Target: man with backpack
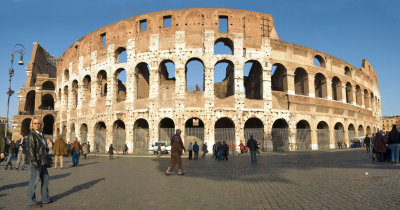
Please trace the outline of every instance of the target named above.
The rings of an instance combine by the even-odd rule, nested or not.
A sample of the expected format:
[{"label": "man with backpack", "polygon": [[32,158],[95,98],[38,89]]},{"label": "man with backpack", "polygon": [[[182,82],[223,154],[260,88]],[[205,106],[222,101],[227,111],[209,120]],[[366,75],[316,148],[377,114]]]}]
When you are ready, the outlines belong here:
[{"label": "man with backpack", "polygon": [[253,137],[253,135],[251,135],[249,140],[247,142],[247,146],[250,150],[251,163],[255,163],[257,162],[256,155],[257,146],[257,142]]}]

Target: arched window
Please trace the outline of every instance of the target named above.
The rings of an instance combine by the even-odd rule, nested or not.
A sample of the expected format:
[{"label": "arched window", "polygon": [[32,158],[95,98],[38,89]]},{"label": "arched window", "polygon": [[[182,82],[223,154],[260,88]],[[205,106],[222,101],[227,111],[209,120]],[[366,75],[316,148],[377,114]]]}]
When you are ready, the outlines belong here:
[{"label": "arched window", "polygon": [[200,59],[196,58],[193,58],[189,59],[185,66],[185,71],[186,87],[186,91],[190,92],[195,91],[204,91],[205,85],[204,81],[205,79],[205,75],[204,77],[205,72],[203,63]]},{"label": "arched window", "polygon": [[348,103],[352,103],[354,101],[353,96],[353,92],[351,83],[347,82],[346,85],[346,102]]},{"label": "arched window", "polygon": [[264,126],[263,122],[259,119],[255,117],[254,117],[247,120],[244,125],[244,139],[246,140],[253,136],[254,139],[258,141],[257,142],[261,144],[261,148],[263,148],[264,136]]},{"label": "arched window", "polygon": [[329,131],[329,127],[327,123],[323,121],[320,121],[317,126],[317,130],[318,148],[319,150],[323,150],[330,149],[330,144]]},{"label": "arched window", "polygon": [[175,84],[175,64],[170,60],[165,60],[160,64],[159,69],[160,86],[171,86],[171,88],[174,88]]},{"label": "arched window", "polygon": [[169,118],[164,118],[160,121],[159,126],[159,141],[166,141],[168,142],[175,133],[175,124],[173,120]]},{"label": "arched window", "polygon": [[369,93],[367,89],[365,89],[364,92],[364,102],[365,108],[370,108],[370,97]]},{"label": "arched window", "polygon": [[344,74],[350,77],[351,77],[351,71],[349,67],[347,65],[344,69]]},{"label": "arched window", "polygon": [[90,102],[91,98],[91,77],[88,75],[86,75],[83,80],[83,86],[84,90],[83,93],[83,97],[84,103],[86,103]]},{"label": "arched window", "polygon": [[287,84],[286,77],[287,71],[285,67],[283,65],[278,63],[279,64],[274,64],[272,67],[271,76],[272,74],[271,81],[271,89],[275,91],[282,91],[286,92],[287,90]]},{"label": "arched window", "polygon": [[31,115],[35,114],[34,113],[35,107],[35,90],[32,90],[27,93],[25,103],[24,114]]},{"label": "arched window", "polygon": [[320,73],[317,73],[314,78],[315,96],[316,97],[322,98],[326,98],[327,94],[327,86],[326,79],[324,75]]},{"label": "arched window", "polygon": [[357,105],[362,106],[362,91],[359,85],[356,85],[356,101]]},{"label": "arched window", "polygon": [[349,140],[353,140],[355,136],[355,128],[353,124],[349,124],[348,129],[348,138]]},{"label": "arched window", "polygon": [[326,67],[324,58],[322,56],[318,55],[317,54],[314,58],[313,63],[314,65],[319,66],[324,68]]},{"label": "arched window", "polygon": [[202,120],[198,118],[194,117],[196,118],[191,118],[186,121],[185,124],[185,141],[186,145],[189,145],[189,142],[193,142],[192,143],[196,142],[200,145],[202,145],[203,144],[205,139],[204,136],[204,124]]},{"label": "arched window", "polygon": [[271,131],[273,147],[273,151],[279,151],[277,152],[284,151],[288,151],[289,149],[289,136],[290,132],[288,128],[289,128],[288,123],[283,119],[278,119],[273,123]]},{"label": "arched window", "polygon": [[340,145],[344,144],[345,137],[344,136],[344,127],[342,123],[338,122],[337,122],[334,127],[334,131],[335,143],[336,148],[339,148],[339,144]]},{"label": "arched window", "polygon": [[222,60],[217,62],[214,68],[214,93],[216,97],[223,99],[234,95],[234,65],[232,61],[226,60]]},{"label": "arched window", "polygon": [[44,115],[43,122],[43,134],[48,135],[53,135],[54,118],[53,115],[49,114],[45,116]]},{"label": "arched window", "polygon": [[72,107],[75,108],[77,107],[78,103],[78,81],[76,80],[75,79],[72,83],[72,99],[73,99],[72,103]]},{"label": "arched window", "polygon": [[136,154],[148,154],[149,142],[149,126],[148,122],[144,119],[139,119],[135,121],[134,125],[133,136],[134,134],[133,147],[133,153]]},{"label": "arched window", "polygon": [[100,93],[100,97],[106,97],[107,95],[107,74],[105,70],[101,70],[97,75],[98,85],[98,92]]},{"label": "arched window", "polygon": [[225,117],[222,117],[215,122],[214,129],[214,136],[215,142],[221,142],[221,144],[224,140],[228,145],[233,145],[231,144],[235,143],[235,125],[233,121],[229,118]]},{"label": "arched window", "polygon": [[116,98],[118,102],[127,100],[126,99],[126,84],[127,80],[126,73],[125,69],[121,68],[115,72],[115,82],[116,86],[115,91],[116,89],[116,94],[117,98]]},{"label": "arched window", "polygon": [[40,104],[39,109],[46,110],[54,110],[54,99],[52,94],[46,94],[42,96],[41,101],[41,106]]},{"label": "arched window", "polygon": [[309,123],[305,120],[300,120],[296,125],[296,149],[300,151],[310,150],[312,149],[311,144],[311,128]]},{"label": "arched window", "polygon": [[297,68],[295,71],[294,75],[295,85],[295,94],[300,95],[308,95],[308,75],[306,71],[302,68]]},{"label": "arched window", "polygon": [[234,49],[232,40],[231,40],[228,38],[220,38],[216,40],[214,46],[214,53],[215,55],[220,54],[228,54],[233,55]]},{"label": "arched window", "polygon": [[150,83],[150,78],[149,65],[146,63],[142,62],[137,65],[135,69],[135,75],[136,85],[135,89],[136,89],[135,93],[136,97],[135,98],[139,99],[143,98],[147,98],[149,97]]},{"label": "arched window", "polygon": [[243,68],[244,74],[243,80],[244,82],[244,87],[245,97],[251,99],[263,99],[263,70],[261,64],[257,61],[252,60],[245,63]]},{"label": "arched window", "polygon": [[126,63],[127,61],[127,53],[125,48],[121,47],[120,47],[115,51],[116,63]]},{"label": "arched window", "polygon": [[118,120],[114,122],[113,127],[113,145],[116,151],[123,151],[124,146],[126,142],[126,135],[125,128],[125,124],[123,121],[119,120]]},{"label": "arched window", "polygon": [[51,81],[47,81],[45,82],[44,82],[42,86],[42,90],[50,90],[54,91],[55,89],[54,83]]},{"label": "arched window", "polygon": [[64,75],[63,73],[64,79],[64,81],[69,81],[69,70],[67,69],[65,70],[64,71]]},{"label": "arched window", "polygon": [[341,82],[339,78],[335,76],[335,77],[332,78],[332,84],[331,82],[332,88],[332,99],[335,100],[340,101],[342,99]]},{"label": "arched window", "polygon": [[94,147],[94,148],[98,148],[100,153],[104,153],[106,150],[107,145],[106,144],[106,126],[104,122],[100,121],[101,122],[97,122],[94,129],[95,130]]}]

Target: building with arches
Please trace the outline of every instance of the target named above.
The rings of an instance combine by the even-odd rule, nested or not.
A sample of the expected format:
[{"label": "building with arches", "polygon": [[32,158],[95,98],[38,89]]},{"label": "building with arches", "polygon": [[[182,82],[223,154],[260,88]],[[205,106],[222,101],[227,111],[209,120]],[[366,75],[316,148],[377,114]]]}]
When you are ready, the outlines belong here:
[{"label": "building with arches", "polygon": [[112,142],[118,151],[122,149],[122,145],[126,143],[131,153],[137,154],[148,153],[148,146],[157,141],[167,141],[177,128],[181,128],[185,146],[191,141],[207,142],[209,148],[215,141],[226,141],[230,144],[238,144],[252,135],[260,142],[264,151],[312,150],[331,149],[336,147],[338,141],[344,141],[373,132],[380,128],[381,106],[377,76],[369,61],[363,60],[360,69],[331,55],[299,45],[279,40],[272,16],[263,13],[232,9],[215,9],[194,8],[188,9],[160,11],[129,18],[98,29],[86,35],[71,45],[58,60],[54,106],[57,113],[53,129],[54,135],[61,135],[68,140],[75,136],[82,140],[98,145],[101,151],[105,151]]}]

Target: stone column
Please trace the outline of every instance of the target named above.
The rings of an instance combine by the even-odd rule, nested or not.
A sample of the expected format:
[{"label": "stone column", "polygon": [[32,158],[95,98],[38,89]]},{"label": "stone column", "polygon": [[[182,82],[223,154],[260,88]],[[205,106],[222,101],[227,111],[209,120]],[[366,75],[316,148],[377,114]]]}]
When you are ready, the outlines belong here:
[{"label": "stone column", "polygon": [[337,86],[339,87],[337,93],[338,91],[338,99],[339,97],[339,92],[340,94],[340,99],[341,99],[340,101],[344,103],[346,103],[346,86],[340,85],[342,86]]},{"label": "stone column", "polygon": [[331,96],[333,96],[332,91],[332,82],[326,81],[326,82],[325,86],[323,83],[322,88],[323,93],[326,92],[326,99],[331,100],[332,100],[333,97]]},{"label": "stone column", "polygon": [[243,72],[243,67],[244,63],[240,62],[236,62],[238,63],[235,63],[234,74],[234,91],[235,107],[236,109],[241,110],[244,108],[244,104],[245,96],[244,91]]},{"label": "stone column", "polygon": [[357,102],[357,98],[356,91],[355,89],[352,89],[350,93],[352,96],[351,95],[352,100],[352,104],[356,106],[357,104],[358,106]]},{"label": "stone column", "polygon": [[78,87],[78,90],[77,95],[78,93],[77,100],[78,100],[77,103],[78,116],[81,116],[82,112],[83,103],[84,104],[86,104],[86,100],[84,91],[85,91],[84,85],[80,84]]},{"label": "stone column", "polygon": [[317,129],[312,129],[310,130],[311,134],[311,146],[312,150],[318,150],[318,140]]},{"label": "stone column", "polygon": [[285,82],[284,86],[284,88],[286,84],[287,89],[287,93],[290,95],[295,95],[295,87],[294,76],[296,75],[292,74],[287,73],[284,78],[284,84]]},{"label": "stone column", "polygon": [[309,80],[308,82],[309,92],[308,90],[309,94],[309,97],[315,97],[315,90],[314,77],[310,77],[313,75],[309,75],[311,76],[307,79]]},{"label": "stone column", "polygon": [[364,93],[361,92],[359,95],[360,95],[361,99],[360,98],[361,102],[361,107],[364,108],[365,108],[364,97]]},{"label": "stone column", "polygon": [[205,83],[204,97],[205,107],[207,109],[213,108],[214,106],[215,95],[214,94],[214,70],[212,67],[206,66],[205,65],[205,70],[204,75],[205,73],[205,79],[204,83]]}]

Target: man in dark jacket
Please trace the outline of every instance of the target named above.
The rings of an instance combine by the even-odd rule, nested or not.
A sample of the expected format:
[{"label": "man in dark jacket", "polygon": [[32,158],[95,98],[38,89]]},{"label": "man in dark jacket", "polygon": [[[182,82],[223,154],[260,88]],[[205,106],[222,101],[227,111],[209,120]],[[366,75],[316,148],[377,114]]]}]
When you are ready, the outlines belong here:
[{"label": "man in dark jacket", "polygon": [[198,160],[199,146],[196,141],[195,144],[193,146],[194,156],[194,160]]},{"label": "man in dark jacket", "polygon": [[52,202],[49,197],[48,192],[49,177],[46,165],[47,146],[42,133],[41,130],[42,123],[38,117],[33,117],[31,126],[32,130],[29,134],[27,141],[27,155],[29,160],[30,166],[29,164],[30,178],[27,193],[27,204],[33,207],[42,207],[36,200],[36,196],[35,192],[36,186],[40,179],[41,183],[41,187],[42,203],[47,204]]},{"label": "man in dark jacket", "polygon": [[247,147],[250,149],[251,163],[256,163],[257,161],[256,156],[257,142],[253,137],[253,135],[251,135],[249,140],[247,142]]},{"label": "man in dark jacket", "polygon": [[369,136],[367,135],[369,134],[367,134],[364,140],[364,142],[367,152],[371,151],[370,150],[370,144],[371,140]]},{"label": "man in dark jacket", "polygon": [[400,141],[400,134],[397,128],[396,124],[395,123],[392,127],[392,129],[389,133],[388,138],[388,143],[390,144],[391,152],[391,158],[392,164],[396,164],[399,163],[399,159]]}]

